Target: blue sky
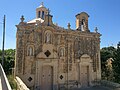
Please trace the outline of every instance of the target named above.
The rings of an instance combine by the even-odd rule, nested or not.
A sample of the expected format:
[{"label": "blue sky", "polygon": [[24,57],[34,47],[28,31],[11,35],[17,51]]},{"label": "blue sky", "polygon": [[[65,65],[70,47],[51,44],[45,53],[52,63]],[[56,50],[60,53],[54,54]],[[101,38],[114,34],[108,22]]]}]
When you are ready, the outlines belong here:
[{"label": "blue sky", "polygon": [[[75,29],[75,15],[83,11],[87,12],[89,15],[89,28],[91,32],[93,32],[95,27],[97,26],[99,30],[100,33],[102,34],[101,39],[101,47],[103,47],[113,45],[115,46],[120,40],[120,0],[9,0],[11,1],[5,0],[1,0],[0,3],[0,23],[1,21],[2,23],[4,14],[6,15],[6,36],[5,47],[6,49],[11,48],[16,48],[16,29],[15,25],[17,25],[20,21],[21,14],[22,15],[24,15],[25,19],[25,21],[28,21],[34,19],[36,16],[36,8],[41,4],[39,3],[44,2],[44,6],[50,9],[53,16],[53,22],[58,23],[58,25],[59,25],[66,28],[67,27],[67,23],[71,22],[71,28]],[[2,47],[2,33],[3,27],[1,23],[0,24],[0,50]]]}]

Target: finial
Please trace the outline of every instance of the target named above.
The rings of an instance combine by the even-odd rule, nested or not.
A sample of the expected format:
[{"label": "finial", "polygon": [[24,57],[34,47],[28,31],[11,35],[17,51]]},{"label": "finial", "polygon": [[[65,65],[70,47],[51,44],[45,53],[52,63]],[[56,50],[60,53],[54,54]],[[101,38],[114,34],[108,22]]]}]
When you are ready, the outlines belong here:
[{"label": "finial", "polygon": [[68,29],[72,29],[70,28],[71,26],[69,22],[67,26],[68,26]]},{"label": "finial", "polygon": [[118,48],[120,48],[120,42],[118,42],[117,47]]},{"label": "finial", "polygon": [[24,18],[25,19],[23,15],[22,15],[20,19],[21,19],[21,22],[24,22]]},{"label": "finial", "polygon": [[98,29],[99,28],[95,27],[95,33],[98,33]]},{"label": "finial", "polygon": [[45,4],[43,3],[42,1],[41,5]]}]

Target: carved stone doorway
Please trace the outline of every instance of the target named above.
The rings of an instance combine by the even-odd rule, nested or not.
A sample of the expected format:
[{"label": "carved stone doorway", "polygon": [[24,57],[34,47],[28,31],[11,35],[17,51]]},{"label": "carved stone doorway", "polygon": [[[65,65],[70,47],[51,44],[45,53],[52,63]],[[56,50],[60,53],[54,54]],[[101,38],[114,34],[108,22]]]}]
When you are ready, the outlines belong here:
[{"label": "carved stone doorway", "polygon": [[81,69],[81,76],[80,74],[81,78],[81,81],[82,87],[85,87],[89,86],[89,66],[82,66]]},{"label": "carved stone doorway", "polygon": [[42,85],[41,90],[53,90],[53,67],[51,66],[43,66],[42,75]]}]

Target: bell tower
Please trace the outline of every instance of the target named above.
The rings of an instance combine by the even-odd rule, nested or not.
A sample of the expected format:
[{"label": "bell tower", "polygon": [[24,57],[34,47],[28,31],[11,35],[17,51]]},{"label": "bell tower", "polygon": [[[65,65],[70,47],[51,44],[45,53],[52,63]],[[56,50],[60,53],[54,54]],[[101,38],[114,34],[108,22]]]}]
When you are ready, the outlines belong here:
[{"label": "bell tower", "polygon": [[86,12],[82,12],[76,15],[76,29],[80,31],[89,32],[88,24],[88,20],[89,16]]},{"label": "bell tower", "polygon": [[47,7],[44,7],[43,1],[40,6],[36,9],[36,18],[40,18],[44,20],[45,19],[45,15],[47,15],[48,11],[46,8]]}]

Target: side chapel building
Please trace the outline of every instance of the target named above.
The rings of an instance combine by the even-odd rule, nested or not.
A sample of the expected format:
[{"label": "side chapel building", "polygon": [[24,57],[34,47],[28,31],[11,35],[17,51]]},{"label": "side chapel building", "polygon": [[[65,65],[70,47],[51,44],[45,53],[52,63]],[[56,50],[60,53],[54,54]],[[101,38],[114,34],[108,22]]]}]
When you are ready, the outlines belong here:
[{"label": "side chapel building", "polygon": [[42,3],[36,10],[36,18],[30,21],[24,23],[24,19],[23,15],[21,18],[21,22],[17,25],[16,24],[17,29],[16,38],[16,68],[15,72],[16,76],[19,76],[28,87],[32,90],[62,90],[62,88],[66,88],[66,87],[70,88],[77,87],[85,87],[93,85],[93,81],[102,79],[101,78],[100,51],[100,38],[101,34],[97,32],[97,28],[96,27],[95,32],[90,32],[88,25],[88,20],[89,16],[86,12],[82,12],[76,15],[76,29],[74,30],[70,28],[70,23],[68,23],[68,27],[69,28],[65,29],[53,23],[52,19],[53,15],[50,15],[49,11]]}]

